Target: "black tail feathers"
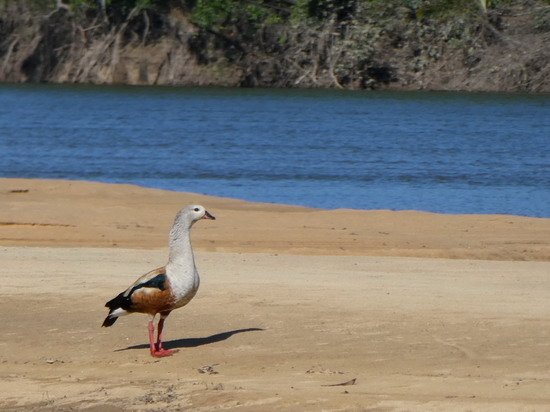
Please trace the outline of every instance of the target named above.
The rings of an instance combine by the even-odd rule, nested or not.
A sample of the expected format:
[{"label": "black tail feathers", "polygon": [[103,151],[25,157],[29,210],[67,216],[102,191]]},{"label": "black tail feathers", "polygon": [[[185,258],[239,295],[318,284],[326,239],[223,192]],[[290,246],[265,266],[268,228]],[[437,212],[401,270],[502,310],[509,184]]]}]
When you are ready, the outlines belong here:
[{"label": "black tail feathers", "polygon": [[113,325],[116,321],[119,318],[116,316],[112,316],[110,313],[105,319],[102,325],[102,327],[109,327]]},{"label": "black tail feathers", "polygon": [[109,308],[109,313],[105,319],[102,325],[104,327],[108,327],[113,325],[117,321],[118,316],[113,316],[112,313],[117,309],[127,309],[128,305],[131,301],[121,293],[106,303],[105,307]]},{"label": "black tail feathers", "polygon": [[109,301],[105,304],[105,307],[109,308],[111,312],[119,308],[125,309],[125,310],[129,308],[129,305],[131,305],[131,301],[128,297],[124,296],[124,293],[121,293]]}]

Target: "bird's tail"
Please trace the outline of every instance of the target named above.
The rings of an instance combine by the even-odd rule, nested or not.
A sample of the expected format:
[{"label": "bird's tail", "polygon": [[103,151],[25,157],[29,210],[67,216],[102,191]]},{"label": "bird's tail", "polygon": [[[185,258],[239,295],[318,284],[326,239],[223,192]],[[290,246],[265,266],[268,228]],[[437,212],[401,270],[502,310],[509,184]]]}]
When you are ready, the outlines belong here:
[{"label": "bird's tail", "polygon": [[110,312],[107,316],[103,322],[102,327],[109,327],[113,325],[116,321],[118,318],[118,316],[112,314],[112,312]]},{"label": "bird's tail", "polygon": [[109,327],[113,325],[119,317],[128,313],[126,309],[128,302],[128,298],[122,293],[116,297],[112,299],[105,304],[106,307],[109,308],[109,312],[102,325],[104,327]]}]

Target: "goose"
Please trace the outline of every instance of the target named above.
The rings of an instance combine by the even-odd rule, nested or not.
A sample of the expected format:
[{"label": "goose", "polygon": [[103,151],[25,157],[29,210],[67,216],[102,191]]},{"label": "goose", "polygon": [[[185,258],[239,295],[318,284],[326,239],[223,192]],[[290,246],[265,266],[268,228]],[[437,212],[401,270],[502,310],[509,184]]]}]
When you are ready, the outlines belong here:
[{"label": "goose", "polygon": [[[196,293],[199,287],[200,279],[195,264],[190,237],[190,228],[198,221],[204,219],[215,220],[214,216],[209,213],[202,205],[191,205],[183,208],[177,213],[169,234],[169,254],[168,263],[164,266],[153,270],[138,278],[132,285],[104,305],[110,310],[102,325],[104,327],[111,327],[119,317],[133,313],[143,313],[149,315],[148,329],[151,357],[163,357],[170,356],[178,350],[163,349],[162,342],[162,335],[165,321],[172,310],[182,307],[189,303]],[[155,343],[154,336],[155,329],[154,321],[157,314],[161,315],[157,327],[157,339]]]}]

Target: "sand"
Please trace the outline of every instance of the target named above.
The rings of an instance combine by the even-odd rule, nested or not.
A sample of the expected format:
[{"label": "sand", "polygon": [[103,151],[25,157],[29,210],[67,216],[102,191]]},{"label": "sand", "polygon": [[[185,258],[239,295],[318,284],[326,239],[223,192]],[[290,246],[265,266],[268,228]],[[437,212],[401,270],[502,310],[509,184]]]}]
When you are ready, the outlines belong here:
[{"label": "sand", "polygon": [[[272,410],[550,410],[550,219],[481,215],[460,216],[413,212],[321,210],[253,203],[119,185],[80,182],[0,179],[0,288],[3,323],[0,338],[0,408],[6,410],[195,410],[236,409],[245,411]],[[173,312],[166,324],[167,347],[181,349],[172,358],[154,359],[148,355],[146,316],[136,314],[119,320],[112,328],[99,328],[107,310],[102,305],[141,274],[166,262],[166,235],[176,209],[189,202],[202,202],[218,220],[197,223],[193,236],[202,283],[197,297],[186,307]],[[347,382],[353,385],[330,386]]]},{"label": "sand", "polygon": [[448,215],[410,211],[397,212],[393,211],[326,210],[245,202],[236,200],[142,188],[137,186],[68,181],[13,179],[0,179],[0,245],[49,246],[86,246],[140,248],[166,248],[167,234],[175,214],[182,206],[191,203],[202,203],[219,218],[214,225],[202,225],[194,233],[194,244],[198,249],[221,252],[255,253],[253,252],[318,255],[397,256],[508,260],[537,260],[550,261],[550,220],[504,215]]}]

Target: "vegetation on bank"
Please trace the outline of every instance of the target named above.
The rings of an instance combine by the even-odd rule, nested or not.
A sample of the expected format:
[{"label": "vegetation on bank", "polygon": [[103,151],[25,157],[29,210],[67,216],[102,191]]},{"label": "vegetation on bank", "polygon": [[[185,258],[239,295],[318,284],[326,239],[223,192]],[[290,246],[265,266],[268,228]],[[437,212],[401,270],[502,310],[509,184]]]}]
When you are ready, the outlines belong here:
[{"label": "vegetation on bank", "polygon": [[[4,56],[4,62],[0,67],[0,79],[24,79],[28,81],[109,82],[131,82],[139,84],[212,84],[273,87],[402,88],[421,88],[482,89],[486,86],[511,90],[545,90],[549,88],[550,60],[547,43],[550,27],[550,0],[21,0],[0,0],[0,7],[8,18],[0,17],[0,57]],[[149,46],[146,61],[132,50]],[[33,20],[35,31],[24,29]],[[17,17],[27,12],[27,20]],[[476,76],[475,84],[469,81]]]},{"label": "vegetation on bank", "polygon": [[[76,13],[96,12],[101,13],[108,18],[113,17],[115,22],[130,16],[134,16],[142,12],[166,13],[175,8],[183,9],[194,24],[203,29],[218,33],[233,32],[237,26],[241,30],[252,30],[271,25],[321,24],[325,22],[337,22],[344,25],[351,25],[359,23],[370,23],[374,20],[385,21],[398,18],[420,21],[432,19],[442,21],[465,18],[486,18],[488,12],[506,9],[513,5],[522,2],[517,0],[30,0],[31,3],[44,10],[64,8]],[[538,13],[535,25],[540,32],[550,31],[550,7],[546,7]],[[542,4],[550,5],[550,0],[541,0]],[[8,2],[12,0],[0,0],[0,2]]]},{"label": "vegetation on bank", "polygon": [[[174,8],[180,8],[188,14],[192,22],[203,29],[219,32],[232,29],[236,26],[252,28],[257,28],[270,25],[293,24],[316,24],[328,21],[335,21],[346,24],[350,24],[375,19],[385,20],[405,15],[407,19],[420,21],[428,19],[447,20],[463,17],[486,17],[488,11],[503,10],[518,2],[513,0],[29,0],[37,8],[49,11],[62,8],[78,13],[94,12],[101,13],[107,17],[115,17],[116,21],[127,16],[144,12],[165,13]],[[541,10],[535,26],[542,31],[550,31],[550,7]],[[542,0],[542,3],[550,6],[550,0]],[[0,0],[0,4],[9,2],[14,0]]]},{"label": "vegetation on bank", "polygon": [[[171,0],[167,1],[157,0],[31,0],[34,4],[43,9],[52,9],[58,7],[64,7],[75,10],[84,8],[102,10],[108,13],[122,13],[134,10],[153,10],[160,11],[175,7],[179,7],[191,11],[194,21],[202,26],[208,27],[236,19],[245,18],[255,22],[268,23],[283,23],[291,21],[301,21],[311,19],[322,19],[334,17],[340,20],[353,18],[354,13],[364,10],[378,11],[402,7],[410,11],[411,17],[418,18],[448,15],[454,13],[477,13],[511,4],[513,0],[328,0]],[[545,0],[549,5],[550,0]]]}]

